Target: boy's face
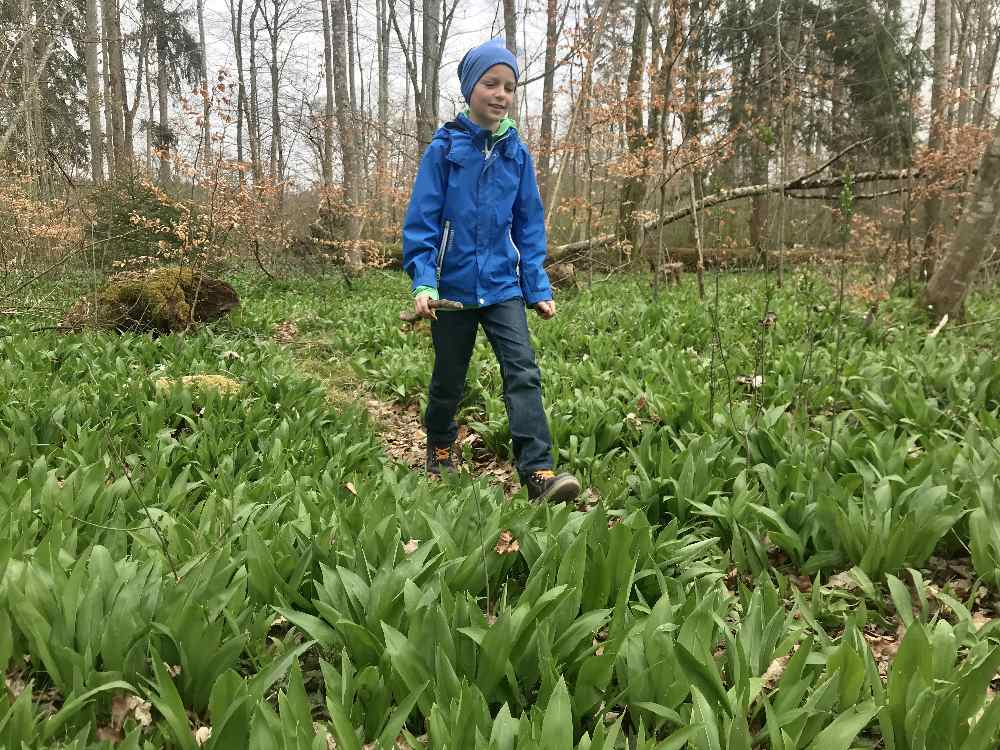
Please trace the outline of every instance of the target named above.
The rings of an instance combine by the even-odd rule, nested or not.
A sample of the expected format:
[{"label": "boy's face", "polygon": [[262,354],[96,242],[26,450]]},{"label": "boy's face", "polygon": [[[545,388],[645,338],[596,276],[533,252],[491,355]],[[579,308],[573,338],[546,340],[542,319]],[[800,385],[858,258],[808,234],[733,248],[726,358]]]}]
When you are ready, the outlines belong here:
[{"label": "boy's face", "polygon": [[514,74],[509,65],[497,64],[488,69],[477,83],[472,92],[469,105],[471,119],[482,127],[494,131],[511,106],[516,85]]}]

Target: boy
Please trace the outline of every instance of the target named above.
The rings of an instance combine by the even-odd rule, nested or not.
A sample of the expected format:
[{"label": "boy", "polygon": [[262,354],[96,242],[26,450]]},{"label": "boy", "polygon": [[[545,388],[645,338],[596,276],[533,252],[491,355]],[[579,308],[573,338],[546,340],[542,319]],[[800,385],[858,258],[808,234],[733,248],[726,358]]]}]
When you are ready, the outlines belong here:
[{"label": "boy", "polygon": [[[544,216],[531,158],[506,113],[511,104],[519,73],[516,59],[499,40],[491,40],[467,52],[457,68],[468,110],[438,130],[421,160],[403,228],[403,266],[412,279],[415,312],[430,320],[435,357],[425,421],[428,434],[426,472],[434,476],[454,468],[453,444],[458,434],[455,419],[478,329],[481,324],[500,363],[517,473],[533,501],[572,501],[580,492],[580,484],[571,474],[554,474],[551,439],[541,396],[541,379],[530,341],[524,305],[533,307],[544,320],[557,313],[543,263],[546,252]],[[428,304],[439,297],[461,302],[465,309],[437,314]]]}]

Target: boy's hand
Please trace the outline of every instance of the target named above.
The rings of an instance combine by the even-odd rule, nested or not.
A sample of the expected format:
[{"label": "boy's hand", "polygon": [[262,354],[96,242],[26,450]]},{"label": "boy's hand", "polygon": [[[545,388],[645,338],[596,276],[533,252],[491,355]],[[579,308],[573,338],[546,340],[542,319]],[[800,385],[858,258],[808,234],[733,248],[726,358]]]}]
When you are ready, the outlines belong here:
[{"label": "boy's hand", "polygon": [[419,294],[414,300],[414,309],[416,314],[421,318],[437,320],[436,311],[430,308],[429,303],[432,299],[430,295],[426,294]]},{"label": "boy's hand", "polygon": [[537,313],[544,319],[548,320],[555,316],[556,312],[556,305],[554,300],[547,300],[536,303],[534,307]]}]

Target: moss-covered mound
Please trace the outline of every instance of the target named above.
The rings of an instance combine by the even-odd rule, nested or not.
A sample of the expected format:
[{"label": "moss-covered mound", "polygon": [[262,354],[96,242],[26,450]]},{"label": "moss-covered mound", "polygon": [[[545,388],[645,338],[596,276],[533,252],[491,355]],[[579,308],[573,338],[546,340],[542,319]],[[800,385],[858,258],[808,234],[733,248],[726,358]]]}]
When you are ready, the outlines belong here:
[{"label": "moss-covered mound", "polygon": [[192,269],[183,267],[171,267],[142,272],[134,271],[120,273],[110,277],[104,287],[81,297],[69,309],[60,323],[61,327],[74,330],[86,327],[123,331],[127,330],[168,333],[186,330],[194,325],[216,320],[240,305],[239,296],[228,283],[204,275]]},{"label": "moss-covered mound", "polygon": [[199,375],[189,375],[181,377],[179,381],[175,379],[165,377],[159,378],[153,383],[157,393],[166,393],[179,384],[194,391],[213,391],[222,395],[228,395],[237,393],[243,388],[241,383],[223,375],[213,374],[203,374]]}]

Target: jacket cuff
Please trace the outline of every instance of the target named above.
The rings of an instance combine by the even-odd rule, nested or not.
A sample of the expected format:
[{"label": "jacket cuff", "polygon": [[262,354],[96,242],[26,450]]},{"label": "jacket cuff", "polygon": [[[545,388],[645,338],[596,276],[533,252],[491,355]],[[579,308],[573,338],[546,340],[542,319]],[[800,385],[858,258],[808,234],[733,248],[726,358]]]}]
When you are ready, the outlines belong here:
[{"label": "jacket cuff", "polygon": [[427,295],[433,300],[439,300],[439,294],[436,288],[434,287],[423,285],[415,287],[412,291],[412,296],[415,298],[421,295]]},{"label": "jacket cuff", "polygon": [[537,290],[529,292],[525,290],[524,295],[525,301],[527,306],[533,306],[539,302],[552,300],[553,296],[550,287],[549,289]]}]

